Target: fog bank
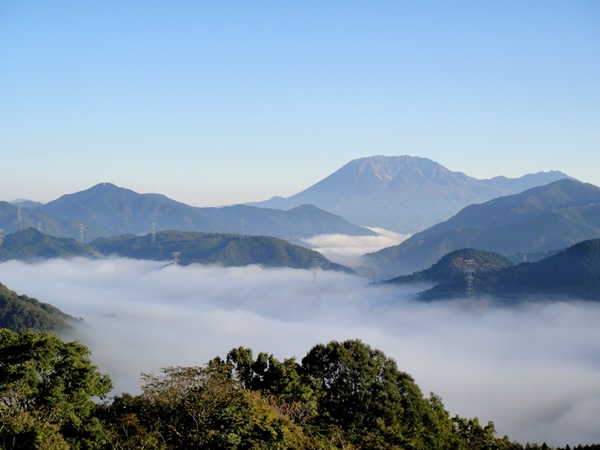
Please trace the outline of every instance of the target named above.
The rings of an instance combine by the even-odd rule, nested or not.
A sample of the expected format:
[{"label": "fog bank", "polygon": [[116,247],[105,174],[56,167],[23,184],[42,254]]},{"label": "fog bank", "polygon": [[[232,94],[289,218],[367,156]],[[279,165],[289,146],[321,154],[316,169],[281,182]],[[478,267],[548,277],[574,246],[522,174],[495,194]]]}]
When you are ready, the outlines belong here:
[{"label": "fog bank", "polygon": [[330,260],[354,269],[360,269],[361,264],[360,259],[364,254],[375,252],[387,247],[396,246],[411,236],[379,228],[368,227],[372,230],[379,234],[375,236],[352,236],[340,234],[317,235],[304,240],[316,250]]},{"label": "fog bank", "polygon": [[600,304],[559,302],[528,304],[517,308],[497,307],[486,301],[458,301],[423,304],[409,299],[414,290],[392,286],[373,286],[364,278],[331,272],[281,269],[207,267],[198,265],[165,267],[159,262],[116,259],[94,261],[79,259],[70,261],[57,260],[31,265],[13,261],[0,264],[0,281],[13,290],[59,307],[66,313],[85,319],[78,329],[78,338],[92,350],[92,358],[102,371],[111,375],[116,391],[138,392],[140,372],[157,373],[160,367],[171,365],[202,365],[215,356],[225,356],[230,349],[241,345],[274,354],[277,358],[302,357],[317,343],[357,338],[395,358],[400,369],[412,374],[425,394],[432,391],[440,395],[451,414],[494,421],[498,433],[523,443],[527,441],[557,445],[600,442],[600,327]]}]

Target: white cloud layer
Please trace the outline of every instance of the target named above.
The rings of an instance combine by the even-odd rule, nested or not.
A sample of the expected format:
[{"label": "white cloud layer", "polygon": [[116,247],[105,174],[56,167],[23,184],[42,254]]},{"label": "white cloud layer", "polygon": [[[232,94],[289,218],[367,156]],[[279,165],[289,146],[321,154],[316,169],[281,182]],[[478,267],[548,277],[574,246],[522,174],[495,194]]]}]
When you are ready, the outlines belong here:
[{"label": "white cloud layer", "polygon": [[402,234],[380,228],[369,228],[378,234],[375,236],[352,236],[341,234],[336,234],[318,235],[304,240],[331,261],[345,265],[354,269],[361,269],[360,264],[360,257],[365,254],[375,252],[387,247],[396,246],[411,236]]},{"label": "white cloud layer", "polygon": [[499,435],[507,434],[511,439],[555,445],[600,442],[598,423],[600,411],[600,304],[559,302],[528,304],[517,308],[500,307],[484,302],[455,301],[424,304],[409,300],[413,290],[389,286],[372,286],[366,279],[337,273],[282,269],[208,267],[195,265],[162,267],[162,263],[119,259],[93,261],[80,259],[70,261],[57,260],[31,265],[13,261],[0,264],[0,281],[19,293],[33,296],[85,320],[78,331],[79,339],[91,349],[93,359],[103,372],[111,374],[117,391],[138,392],[140,372],[156,372],[166,365],[202,365],[215,356],[225,356],[230,349],[241,345],[274,354],[277,358],[302,357],[317,343],[358,338],[396,359],[399,368],[413,375],[425,394],[432,390],[441,396],[451,414],[494,421]]}]

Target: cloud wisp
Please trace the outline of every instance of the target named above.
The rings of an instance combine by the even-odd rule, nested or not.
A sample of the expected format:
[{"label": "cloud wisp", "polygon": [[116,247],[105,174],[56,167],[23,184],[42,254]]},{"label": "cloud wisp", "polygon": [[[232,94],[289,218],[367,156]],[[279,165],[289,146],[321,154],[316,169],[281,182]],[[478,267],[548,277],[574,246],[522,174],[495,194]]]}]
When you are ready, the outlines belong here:
[{"label": "cloud wisp", "polygon": [[396,246],[411,236],[402,234],[380,228],[369,228],[378,234],[374,236],[354,236],[339,234],[318,235],[304,240],[327,258],[337,263],[345,265],[354,269],[361,269],[361,264],[360,259],[364,254],[375,252],[387,247]]},{"label": "cloud wisp", "polygon": [[493,302],[471,301],[420,303],[410,300],[414,290],[392,286],[374,286],[361,277],[331,272],[284,269],[264,269],[259,267],[227,268],[194,265],[163,267],[163,263],[122,259],[94,260],[55,260],[31,265],[13,261],[0,264],[0,281],[21,294],[32,296],[61,308],[64,312],[85,319],[77,331],[78,338],[91,349],[94,362],[114,379],[115,392],[139,390],[139,372],[154,373],[168,365],[202,365],[215,356],[225,356],[229,350],[240,345],[274,354],[277,358],[302,357],[317,343],[358,338],[396,359],[400,369],[412,374],[425,394],[432,391],[440,395],[451,414],[494,421],[499,434],[523,442],[545,442],[554,445],[600,442],[597,420],[600,411],[600,304],[572,302],[533,303],[511,308],[495,306]]}]

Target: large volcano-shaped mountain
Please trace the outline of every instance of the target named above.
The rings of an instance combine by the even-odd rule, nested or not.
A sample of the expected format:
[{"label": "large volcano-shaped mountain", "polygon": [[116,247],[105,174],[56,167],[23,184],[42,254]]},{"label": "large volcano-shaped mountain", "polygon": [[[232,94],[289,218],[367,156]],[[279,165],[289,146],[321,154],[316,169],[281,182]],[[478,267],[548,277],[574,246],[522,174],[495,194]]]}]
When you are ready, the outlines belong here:
[{"label": "large volcano-shaped mountain", "polygon": [[[142,194],[107,183],[102,183],[80,192],[65,195],[34,210],[69,223],[77,223],[82,224],[85,242],[99,236],[113,236],[127,233],[141,235],[149,233],[153,228],[158,231],[165,230],[197,231],[221,233],[235,233],[274,236],[290,240],[322,234],[339,233],[353,235],[373,235],[372,231],[352,224],[340,217],[311,205],[302,205],[288,211],[242,205],[237,205],[219,208],[200,208],[181,203],[159,194]],[[22,207],[21,216],[25,217],[31,211]],[[66,235],[75,238],[79,236]]]},{"label": "large volcano-shaped mountain", "polygon": [[403,233],[413,233],[447,219],[467,205],[475,203],[481,203],[500,196],[513,194],[563,178],[568,178],[566,174],[556,171],[531,174],[515,179],[500,177],[487,180],[479,180],[459,172],[453,172],[438,163],[426,158],[407,156],[374,156],[353,160],[326,178],[305,190],[288,198],[275,197],[267,201],[251,204],[258,206],[287,209],[303,204],[310,204],[339,215],[358,225],[385,228]]}]

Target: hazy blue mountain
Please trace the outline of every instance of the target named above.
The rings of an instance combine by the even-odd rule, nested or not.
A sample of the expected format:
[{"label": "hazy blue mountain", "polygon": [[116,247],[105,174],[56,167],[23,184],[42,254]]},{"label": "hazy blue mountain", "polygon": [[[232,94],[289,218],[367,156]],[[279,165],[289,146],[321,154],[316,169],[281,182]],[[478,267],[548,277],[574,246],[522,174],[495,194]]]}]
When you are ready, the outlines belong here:
[{"label": "hazy blue mountain", "polygon": [[398,284],[413,283],[428,283],[434,286],[419,293],[418,298],[425,300],[436,300],[466,297],[465,271],[467,258],[474,261],[474,297],[490,296],[507,301],[518,301],[536,299],[561,299],[565,300],[578,299],[600,301],[600,238],[583,241],[538,262],[514,265],[507,259],[496,253],[470,249],[462,249],[449,253],[428,269],[413,274],[394,278],[389,282]]},{"label": "hazy blue mountain", "polygon": [[16,206],[20,206],[28,208],[33,209],[37,208],[43,205],[43,203],[29,200],[27,199],[16,199],[10,202],[8,202]]},{"label": "hazy blue mountain", "polygon": [[487,180],[479,180],[459,172],[454,172],[429,159],[409,156],[372,156],[351,161],[329,176],[307,189],[287,198],[277,197],[251,205],[287,209],[303,204],[313,204],[320,208],[339,215],[358,225],[374,227],[381,227],[403,233],[415,233],[450,217],[464,207],[474,203],[481,203],[500,196],[512,194],[567,177],[564,173],[556,171],[526,175],[517,179],[498,177]]},{"label": "hazy blue mountain", "polygon": [[74,237],[78,236],[79,230],[79,223],[72,221],[59,219],[44,212],[37,208],[31,208],[23,206],[23,204],[12,204],[4,201],[0,201],[0,228],[6,234],[31,227],[33,227],[47,233],[57,236]]},{"label": "hazy blue mountain", "polygon": [[282,239],[268,236],[249,236],[196,232],[172,231],[163,231],[155,234],[153,243],[152,235],[140,236],[126,235],[108,238],[99,238],[89,243],[93,248],[104,255],[116,255],[130,258],[166,261],[173,261],[174,252],[178,253],[178,262],[185,265],[194,263],[209,264],[216,264],[227,267],[257,264],[267,267],[285,267],[307,269],[318,268],[341,271],[352,273],[350,269],[331,262],[318,252],[290,243]]},{"label": "hazy blue mountain", "polygon": [[449,252],[462,248],[473,248],[496,252],[506,256],[522,253],[538,253],[562,249],[584,240],[600,238],[600,188],[571,179],[564,179],[543,186],[530,189],[522,193],[498,198],[482,204],[470,205],[449,219],[414,235],[400,244],[365,256],[362,261],[372,268],[375,274],[384,278],[407,274],[429,267]]},{"label": "hazy blue mountain", "polygon": [[102,183],[84,191],[66,195],[39,207],[40,211],[66,221],[78,222],[84,225],[86,241],[102,236],[112,236],[129,233],[139,235],[151,232],[153,226],[158,230],[174,230],[225,233],[240,233],[252,235],[269,235],[286,239],[308,237],[318,234],[339,233],[354,235],[370,235],[375,234],[367,229],[353,225],[344,219],[312,206],[301,206],[290,211],[285,211],[241,205],[218,208],[198,208],[181,203],[159,194],[142,194],[107,183]]}]

